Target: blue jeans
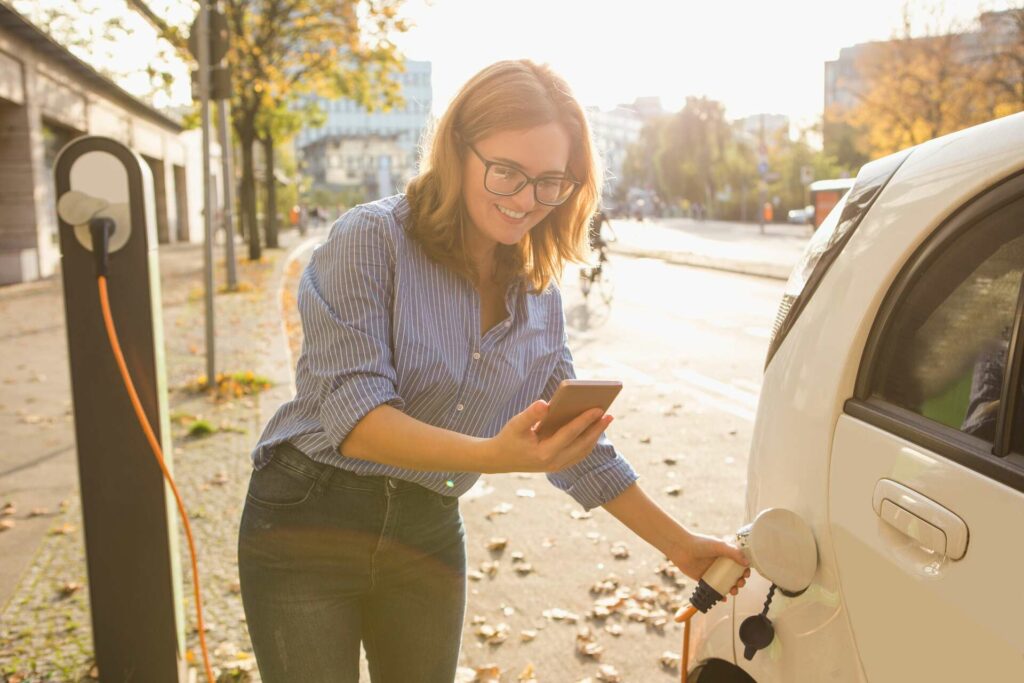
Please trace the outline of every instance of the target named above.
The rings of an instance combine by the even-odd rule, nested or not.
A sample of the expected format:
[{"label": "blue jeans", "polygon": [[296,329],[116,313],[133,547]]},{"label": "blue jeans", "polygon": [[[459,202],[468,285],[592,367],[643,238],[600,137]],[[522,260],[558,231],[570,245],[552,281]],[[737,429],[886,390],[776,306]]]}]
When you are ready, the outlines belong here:
[{"label": "blue jeans", "polygon": [[264,683],[355,682],[359,677],[359,643],[363,642],[374,683],[451,683],[456,671],[466,599],[466,558],[463,526],[457,500],[398,479],[362,476],[315,462],[287,443],[276,447],[271,462],[252,474],[239,532],[239,566],[241,594],[254,652]]}]

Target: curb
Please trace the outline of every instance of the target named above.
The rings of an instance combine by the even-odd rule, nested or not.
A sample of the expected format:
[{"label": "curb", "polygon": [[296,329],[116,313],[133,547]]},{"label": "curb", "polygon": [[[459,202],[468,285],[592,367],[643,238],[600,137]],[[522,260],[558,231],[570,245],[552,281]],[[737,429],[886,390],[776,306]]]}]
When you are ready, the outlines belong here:
[{"label": "curb", "polygon": [[620,242],[610,244],[610,252],[640,258],[649,258],[658,259],[674,265],[683,265],[784,281],[788,280],[793,267],[776,263],[741,261],[710,257],[699,253],[677,251],[649,250],[635,247],[625,246]]}]

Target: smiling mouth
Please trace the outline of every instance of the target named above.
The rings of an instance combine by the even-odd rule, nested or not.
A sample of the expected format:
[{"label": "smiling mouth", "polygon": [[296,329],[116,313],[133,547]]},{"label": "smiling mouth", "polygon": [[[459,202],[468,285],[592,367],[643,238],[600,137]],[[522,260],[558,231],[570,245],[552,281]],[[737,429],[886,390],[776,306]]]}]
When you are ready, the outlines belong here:
[{"label": "smiling mouth", "polygon": [[527,212],[517,212],[496,204],[497,209],[503,214],[513,219],[518,220],[524,218],[527,214]]}]

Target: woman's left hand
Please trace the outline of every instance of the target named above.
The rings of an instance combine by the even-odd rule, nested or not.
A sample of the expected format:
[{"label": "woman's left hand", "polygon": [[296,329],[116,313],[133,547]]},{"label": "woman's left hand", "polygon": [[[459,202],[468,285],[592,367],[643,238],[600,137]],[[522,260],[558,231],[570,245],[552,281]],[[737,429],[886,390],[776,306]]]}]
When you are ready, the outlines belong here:
[{"label": "woman's left hand", "polygon": [[[739,564],[747,566],[748,562],[739,548],[714,537],[691,533],[678,547],[668,554],[668,558],[685,574],[692,579],[696,580],[700,578],[717,558],[723,555],[727,556]],[[745,579],[749,577],[750,573],[749,567],[730,592],[733,596],[745,583]]]}]

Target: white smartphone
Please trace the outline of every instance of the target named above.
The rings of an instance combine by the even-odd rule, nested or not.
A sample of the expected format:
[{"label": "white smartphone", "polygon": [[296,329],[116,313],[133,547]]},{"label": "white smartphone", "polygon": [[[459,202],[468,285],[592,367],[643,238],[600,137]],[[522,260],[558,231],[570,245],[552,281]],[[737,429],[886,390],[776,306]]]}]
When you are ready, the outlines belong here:
[{"label": "white smartphone", "polygon": [[547,416],[536,426],[536,433],[542,438],[547,438],[563,426],[582,413],[593,408],[601,408],[604,412],[608,409],[622,388],[621,381],[565,379],[561,382],[551,399]]}]

